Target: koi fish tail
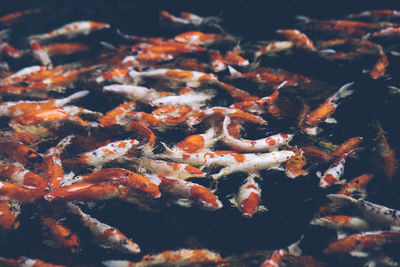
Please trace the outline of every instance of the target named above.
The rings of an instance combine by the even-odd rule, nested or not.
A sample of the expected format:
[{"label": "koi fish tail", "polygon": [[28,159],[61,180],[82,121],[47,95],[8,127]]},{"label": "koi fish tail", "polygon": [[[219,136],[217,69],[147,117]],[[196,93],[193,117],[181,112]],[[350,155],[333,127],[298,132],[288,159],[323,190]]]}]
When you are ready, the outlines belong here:
[{"label": "koi fish tail", "polygon": [[354,94],[354,90],[350,90],[349,88],[355,83],[353,82],[349,82],[351,83],[348,83],[344,85],[339,89],[337,93],[338,93],[339,98],[344,98],[352,94],[353,92]]},{"label": "koi fish tail", "polygon": [[303,239],[304,237],[304,235],[302,235],[298,241],[288,246],[288,250],[289,254],[293,255],[294,256],[298,256],[302,255],[303,251],[302,250],[299,246],[299,245]]},{"label": "koi fish tail", "polygon": [[229,65],[228,64],[228,68],[231,78],[240,78],[242,76],[241,73]]},{"label": "koi fish tail", "polygon": [[62,106],[66,104],[77,100],[84,97],[85,96],[89,94],[89,92],[88,90],[84,90],[75,93],[61,100],[61,99],[57,102]]}]

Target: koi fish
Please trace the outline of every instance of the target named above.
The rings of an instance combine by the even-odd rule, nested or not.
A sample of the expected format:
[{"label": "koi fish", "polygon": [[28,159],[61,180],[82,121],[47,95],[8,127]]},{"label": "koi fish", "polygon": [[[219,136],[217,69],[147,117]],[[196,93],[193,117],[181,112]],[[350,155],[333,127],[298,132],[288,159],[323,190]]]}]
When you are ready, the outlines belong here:
[{"label": "koi fish", "polygon": [[129,112],[136,109],[136,102],[134,101],[129,101],[131,102],[124,103],[109,111],[104,115],[98,119],[99,124],[103,127],[108,127],[114,125],[125,125],[132,120],[127,116]]},{"label": "koi fish", "polygon": [[261,56],[265,54],[272,54],[283,51],[286,51],[290,49],[294,46],[294,43],[290,41],[275,41],[271,43],[258,49],[255,53],[254,56],[255,61]]},{"label": "koi fish", "polygon": [[159,107],[162,106],[174,105],[177,106],[182,106],[201,107],[205,105],[206,101],[208,101],[215,97],[215,92],[212,90],[204,90],[201,92],[195,92],[190,90],[190,92],[183,94],[174,96],[174,95],[169,96],[161,97],[150,102],[150,105]]},{"label": "koi fish", "polygon": [[78,252],[78,250],[80,246],[80,241],[79,237],[71,232],[71,230],[66,227],[61,223],[60,222],[48,217],[41,216],[41,219],[42,223],[47,229],[51,238],[55,241],[59,246],[69,248],[72,250],[70,251],[74,253]]},{"label": "koi fish", "polygon": [[349,139],[335,149],[331,154],[331,156],[335,156],[336,157],[342,155],[351,151],[357,148],[362,140],[363,140],[363,137],[354,137]]},{"label": "koi fish", "polygon": [[263,152],[267,151],[276,150],[282,146],[286,145],[292,140],[293,136],[292,134],[277,134],[269,137],[256,140],[237,139],[231,136],[229,132],[228,127],[231,121],[229,117],[226,116],[223,123],[223,134],[222,141],[231,148],[239,152]]},{"label": "koi fish", "polygon": [[138,44],[133,47],[133,50],[140,50],[140,53],[161,53],[170,55],[175,56],[184,54],[189,53],[197,52],[201,52],[205,50],[205,48],[201,46],[192,44],[179,42],[174,40],[167,40],[167,41],[160,43],[153,44],[143,43]]},{"label": "koi fish", "polygon": [[9,157],[24,165],[25,166],[31,167],[42,168],[41,167],[43,163],[43,159],[41,155],[33,149],[26,145],[20,142],[14,141],[0,141],[0,151],[5,154]]},{"label": "koi fish", "polygon": [[249,65],[249,61],[241,56],[235,52],[231,51],[226,51],[225,55],[224,56],[224,60],[225,64],[229,65],[238,66],[247,66]]},{"label": "koi fish", "polygon": [[344,167],[346,160],[347,156],[353,151],[351,151],[342,155],[332,164],[329,167],[322,176],[318,171],[317,176],[319,176],[320,180],[319,186],[323,188],[336,184],[344,184],[345,182],[344,180],[340,180],[340,179],[344,173]]},{"label": "koi fish", "polygon": [[132,69],[129,73],[129,76],[134,79],[136,85],[144,77],[154,77],[161,78],[177,82],[181,82],[185,84],[190,87],[197,87],[202,84],[212,83],[218,83],[218,78],[214,74],[202,73],[204,72],[191,71],[176,69],[159,69],[151,70],[143,72],[138,72]]},{"label": "koi fish", "polygon": [[5,230],[17,229],[19,227],[20,223],[17,219],[17,218],[21,212],[20,205],[18,202],[12,201],[0,201],[0,228],[4,229]]},{"label": "koi fish", "polygon": [[365,192],[365,188],[366,186],[373,177],[373,175],[371,174],[365,173],[367,174],[364,174],[354,178],[340,189],[337,193],[337,194],[341,194],[345,195],[350,196],[355,192]]},{"label": "koi fish", "polygon": [[300,249],[299,244],[301,241],[303,237],[301,237],[300,240],[292,244],[286,248],[275,250],[270,257],[267,257],[261,265],[261,267],[279,267],[280,263],[281,262],[283,257],[287,255],[299,256],[302,254],[302,250]]},{"label": "koi fish", "polygon": [[18,58],[22,56],[22,54],[16,49],[7,43],[0,41],[0,55],[5,55],[9,57],[16,58]]},{"label": "koi fish", "polygon": [[110,70],[112,71],[107,72],[100,76],[95,79],[95,80],[97,83],[101,83],[107,80],[112,80],[118,82],[123,82],[128,77],[128,73],[129,73],[131,69],[129,68],[119,68],[115,69]]},{"label": "koi fish", "polygon": [[48,68],[52,68],[52,62],[50,58],[48,53],[43,49],[39,42],[35,41],[36,40],[31,40],[30,43],[32,51],[34,57],[42,63],[42,65],[46,66]]},{"label": "koi fish", "polygon": [[153,198],[160,198],[161,194],[157,186],[149,181],[149,179],[141,175],[125,169],[121,168],[107,168],[88,174],[73,177],[72,179],[64,179],[62,184],[67,185],[79,183],[92,183],[99,182],[108,181],[114,184],[120,184],[138,192],[142,192]]},{"label": "koi fish", "polygon": [[354,206],[361,211],[365,218],[366,218],[370,221],[383,226],[400,226],[400,211],[370,202],[363,199],[355,199],[349,196],[344,195],[340,194],[330,194],[326,196],[333,202],[328,205],[334,209],[350,204],[350,205]]},{"label": "koi fish", "polygon": [[397,170],[397,162],[394,150],[390,145],[386,136],[387,133],[383,130],[381,125],[378,120],[375,124],[378,131],[375,140],[377,141],[377,145],[373,149],[378,155],[377,163],[377,167],[382,170],[384,175],[388,178],[391,182]]},{"label": "koi fish", "polygon": [[37,174],[26,169],[20,164],[19,163],[16,163],[12,164],[6,164],[0,165],[0,175],[7,178],[7,180],[16,184],[31,186],[38,188],[45,189],[48,185],[46,179]]},{"label": "koi fish", "polygon": [[173,177],[178,179],[185,180],[191,177],[204,177],[206,174],[199,169],[188,164],[178,163],[165,161],[161,160],[147,159],[140,159],[140,163],[146,170],[161,176]]},{"label": "koi fish", "polygon": [[356,18],[365,18],[384,19],[389,19],[393,18],[400,17],[400,13],[398,10],[394,10],[384,9],[382,10],[374,10],[366,11],[354,14],[351,14],[346,17],[353,19]]},{"label": "koi fish", "polygon": [[110,247],[122,252],[135,254],[140,253],[140,249],[138,245],[129,238],[125,236],[122,232],[115,228],[106,224],[102,223],[96,219],[85,213],[76,205],[71,203],[66,203],[71,211],[71,212],[79,216],[81,221],[85,227],[88,227],[94,236],[102,245],[106,247]]},{"label": "koi fish", "polygon": [[315,52],[317,50],[313,43],[311,39],[310,39],[303,33],[298,30],[294,29],[285,29],[283,30],[277,30],[277,34],[278,33],[282,35],[291,41],[294,45],[295,46],[306,50]]},{"label": "koi fish", "polygon": [[364,231],[369,229],[370,227],[367,222],[357,217],[351,216],[340,215],[336,215],[334,216],[327,216],[319,218],[313,219],[309,224],[316,225],[338,230],[348,229],[356,231]]},{"label": "koi fish", "polygon": [[254,101],[259,99],[259,97],[255,96],[252,95],[245,91],[235,87],[229,84],[222,82],[221,83],[220,81],[219,86],[223,89],[235,99],[237,99],[243,101]]},{"label": "koi fish", "polygon": [[80,91],[73,94],[67,97],[59,99],[46,100],[42,101],[34,101],[2,102],[0,104],[0,116],[16,117],[36,110],[49,109],[57,107],[61,107],[69,103],[77,100],[89,94],[89,91],[85,90],[84,91]]},{"label": "koi fish", "polygon": [[219,51],[217,50],[210,50],[209,53],[211,67],[214,72],[219,72],[224,71],[227,67],[227,66],[223,57]]},{"label": "koi fish", "polygon": [[89,49],[87,45],[79,43],[54,43],[46,45],[41,45],[42,49],[50,56],[69,55],[77,53],[79,53],[90,50]]},{"label": "koi fish", "polygon": [[94,31],[106,28],[110,28],[110,25],[105,23],[100,22],[86,21],[79,21],[66,24],[59,28],[43,34],[33,35],[28,38],[31,40],[45,40],[52,39],[57,37],[64,36],[70,39],[77,35],[82,34],[86,35],[93,31]]},{"label": "koi fish", "polygon": [[202,208],[213,211],[222,208],[222,203],[214,193],[210,190],[202,186],[195,183],[190,182],[175,178],[156,175],[148,175],[149,180],[155,184],[159,185],[162,191],[165,191],[172,195],[177,196],[184,199],[179,199],[176,203],[182,206],[189,207],[193,204],[199,204]]},{"label": "koi fish", "polygon": [[303,151],[303,152],[306,158],[315,159],[316,159],[319,161],[329,161],[331,158],[331,156],[324,152],[320,150],[310,147],[304,147],[300,149]]},{"label": "koi fish", "polygon": [[344,85],[334,94],[330,97],[322,104],[317,108],[309,113],[305,119],[302,124],[302,130],[306,132],[307,134],[312,135],[317,135],[317,126],[320,122],[329,120],[330,122],[329,118],[335,111],[338,105],[340,100],[352,94],[353,90],[348,89],[353,85],[353,81],[352,83],[348,83]]},{"label": "koi fish", "polygon": [[111,260],[102,262],[105,266],[110,267],[126,267],[143,266],[166,265],[188,265],[199,264],[203,265],[214,264],[218,264],[226,262],[219,254],[206,249],[183,249],[175,251],[170,250],[157,254],[151,255],[147,255],[143,256],[142,260],[138,262],[120,261]]},{"label": "koi fish", "polygon": [[216,34],[210,34],[204,33],[197,31],[189,31],[191,32],[186,32],[175,36],[173,40],[180,42],[195,45],[209,45],[218,41],[222,40],[224,38],[220,35]]},{"label": "koi fish", "polygon": [[4,78],[0,81],[0,85],[3,86],[5,86],[22,82],[23,81],[32,74],[43,70],[46,68],[43,66],[38,66],[34,65],[36,66],[32,66],[24,68],[17,72]]},{"label": "koi fish", "polygon": [[[255,154],[255,156],[247,156],[250,154],[243,154],[244,161],[237,161],[230,165],[221,169],[219,173],[212,175],[213,179],[217,179],[223,176],[238,172],[254,173],[260,170],[267,169],[276,168],[280,165],[288,160],[296,154],[291,151],[281,150],[283,151],[279,151],[267,153]],[[212,158],[206,165],[211,165],[219,162],[215,159],[217,158]],[[252,158],[251,160],[247,160],[247,158]]]},{"label": "koi fish", "polygon": [[307,175],[308,173],[309,172],[303,170],[303,168],[306,164],[307,163],[306,158],[302,149],[301,149],[293,151],[295,152],[295,156],[292,157],[286,162],[285,167],[287,177],[292,178],[296,178],[301,175]]},{"label": "koi fish", "polygon": [[372,68],[369,74],[370,74],[370,77],[374,79],[377,79],[383,76],[384,75],[386,70],[389,65],[389,61],[382,48],[380,46],[379,54],[379,58],[378,60]]},{"label": "koi fish", "polygon": [[246,178],[245,182],[241,185],[239,189],[236,197],[229,200],[233,205],[237,207],[244,217],[250,218],[257,212],[264,212],[268,210],[264,206],[259,206],[261,199],[261,189],[258,184],[255,180],[255,178],[260,176],[257,174],[251,174]]},{"label": "koi fish", "polygon": [[42,11],[39,9],[27,9],[29,10],[19,11],[18,11],[4,15],[0,17],[0,24],[2,24],[6,26],[9,26],[13,24],[19,20],[22,16],[36,13],[40,13]]},{"label": "koi fish", "polygon": [[323,250],[324,254],[329,255],[340,255],[348,253],[352,254],[354,256],[367,256],[367,254],[362,252],[365,250],[377,249],[378,248],[385,244],[396,242],[400,241],[400,231],[375,231],[373,232],[365,232],[348,236],[331,243]]},{"label": "koi fish", "polygon": [[17,259],[9,259],[0,257],[0,263],[5,266],[18,266],[25,267],[30,266],[34,267],[38,266],[49,267],[67,267],[64,265],[57,265],[45,262],[42,261],[37,259],[33,259],[26,257],[23,256]]},{"label": "koi fish", "polygon": [[21,185],[19,185],[12,183],[0,181],[0,201],[16,201],[20,203],[27,202],[32,202],[44,196],[45,194],[44,190],[42,189],[31,186]]}]

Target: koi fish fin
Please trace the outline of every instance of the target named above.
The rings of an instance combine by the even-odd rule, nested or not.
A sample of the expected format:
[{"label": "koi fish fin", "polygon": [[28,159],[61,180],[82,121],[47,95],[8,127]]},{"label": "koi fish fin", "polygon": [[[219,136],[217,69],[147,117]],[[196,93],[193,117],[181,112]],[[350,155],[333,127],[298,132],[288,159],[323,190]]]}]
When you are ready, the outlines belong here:
[{"label": "koi fish fin", "polygon": [[75,176],[73,172],[68,173],[70,174],[64,175],[64,176],[60,184],[60,187],[69,185],[77,183],[82,182],[82,176]]},{"label": "koi fish fin", "polygon": [[299,245],[304,237],[304,235],[302,235],[298,241],[294,243],[289,246],[288,245],[288,250],[289,254],[293,255],[294,256],[298,256],[302,255],[302,250],[299,246]]},{"label": "koi fish fin", "polygon": [[400,56],[400,52],[398,51],[390,51],[390,54],[394,56]]},{"label": "koi fish fin", "polygon": [[369,256],[369,254],[365,252],[357,250],[355,250],[351,252],[350,251],[350,255],[354,257],[364,258]]},{"label": "koi fish fin", "polygon": [[87,90],[81,90],[83,91],[79,91],[65,98],[66,102],[67,103],[78,100],[79,99],[84,97],[89,94],[89,91]]},{"label": "koi fish fin", "polygon": [[177,205],[184,207],[190,207],[192,206],[192,202],[188,199],[186,199],[180,198],[182,199],[178,199],[174,201]]},{"label": "koi fish fin", "polygon": [[261,212],[259,213],[266,212],[268,211],[268,208],[263,205],[259,205],[256,209],[256,212]]},{"label": "koi fish fin", "polygon": [[279,165],[278,166],[274,166],[267,169],[271,170],[284,171],[285,171],[285,168]]},{"label": "koi fish fin", "polygon": [[339,122],[335,119],[331,117],[327,117],[329,118],[325,119],[325,123],[334,124],[338,123]]},{"label": "koi fish fin", "polygon": [[228,67],[229,72],[231,77],[233,78],[237,78],[241,77],[241,73],[232,67],[233,66],[227,65]]},{"label": "koi fish fin", "polygon": [[309,127],[311,128],[306,128],[305,127],[304,132],[308,134],[308,135],[315,136],[318,134],[318,127]]},{"label": "koi fish fin", "polygon": [[338,91],[339,92],[337,92],[340,98],[344,98],[352,94],[353,92],[354,94],[354,90],[350,90],[349,88],[355,83],[353,82],[349,82],[351,83],[348,83],[342,86]]},{"label": "koi fish fin", "polygon": [[238,207],[238,204],[236,200],[236,194],[232,194],[228,195],[228,201],[233,205],[231,206]]},{"label": "koi fish fin", "polygon": [[168,155],[169,154],[173,154],[174,153],[172,149],[167,146],[164,142],[160,142],[165,149]]},{"label": "koi fish fin", "polygon": [[393,86],[387,86],[388,90],[389,88],[389,93],[394,94],[400,94],[400,88]]},{"label": "koi fish fin", "polygon": [[347,235],[343,230],[342,230],[337,230],[337,239],[340,240],[338,239],[342,239],[348,236]]}]

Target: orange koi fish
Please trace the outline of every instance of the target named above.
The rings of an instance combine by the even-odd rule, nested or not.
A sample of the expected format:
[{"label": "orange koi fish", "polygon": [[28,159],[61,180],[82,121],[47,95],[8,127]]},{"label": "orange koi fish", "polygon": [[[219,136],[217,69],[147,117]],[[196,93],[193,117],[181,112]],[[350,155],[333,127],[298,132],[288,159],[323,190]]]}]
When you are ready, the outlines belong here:
[{"label": "orange koi fish", "polygon": [[46,40],[51,39],[57,37],[64,36],[68,38],[72,38],[76,36],[77,35],[82,34],[86,35],[93,31],[94,31],[106,28],[110,28],[110,25],[105,23],[100,22],[86,21],[79,21],[77,22],[73,22],[65,25],[57,29],[51,31],[47,33],[30,36],[29,39],[38,40]]},{"label": "orange koi fish", "polygon": [[378,162],[377,167],[382,170],[384,174],[391,182],[397,170],[398,165],[395,153],[393,149],[390,145],[386,136],[387,133],[383,130],[381,124],[377,120],[376,125],[378,132],[376,138],[377,144],[373,150],[378,153]]},{"label": "orange koi fish", "polygon": [[331,156],[324,152],[314,148],[310,147],[305,147],[301,148],[306,158],[315,159],[319,160],[320,161],[329,161],[331,158]]},{"label": "orange koi fish", "polygon": [[178,179],[185,180],[191,177],[195,177],[197,178],[201,177],[205,177],[206,173],[203,172],[199,169],[188,164],[178,163],[165,161],[161,160],[147,159],[141,159],[140,163],[146,170],[161,176],[173,177]]},{"label": "orange koi fish", "polygon": [[364,250],[371,250],[379,248],[383,245],[386,244],[400,241],[400,231],[375,231],[373,232],[365,232],[358,234],[354,234],[338,240],[329,244],[323,251],[325,255],[338,255],[345,254],[349,253],[353,255],[359,255]]},{"label": "orange koi fish", "polygon": [[240,187],[237,194],[234,198],[230,199],[230,202],[237,207],[244,217],[250,218],[257,212],[263,212],[268,210],[264,207],[259,205],[261,200],[261,189],[259,185],[255,180],[255,178],[260,176],[257,174],[250,174],[246,179],[244,183]]},{"label": "orange koi fish", "polygon": [[235,52],[231,51],[227,51],[224,56],[224,60],[225,64],[229,65],[238,66],[247,66],[249,65],[249,61],[241,56]]},{"label": "orange koi fish", "polygon": [[50,56],[67,55],[84,52],[89,50],[89,48],[87,45],[79,43],[53,43],[51,44],[45,45],[41,45],[42,49],[47,52],[48,55]]},{"label": "orange koi fish", "polygon": [[364,192],[366,186],[373,177],[373,175],[371,174],[365,173],[367,174],[364,174],[354,178],[340,189],[337,193],[337,194],[341,194],[345,195],[350,196],[355,192]]},{"label": "orange koi fish", "polygon": [[174,39],[175,41],[196,45],[209,45],[223,39],[223,36],[216,34],[210,34],[204,33],[197,31],[189,31],[191,32],[186,32],[175,36]]},{"label": "orange koi fish", "polygon": [[380,78],[380,77],[384,76],[386,70],[389,65],[389,63],[388,59],[383,50],[381,46],[378,47],[380,47],[379,52],[379,58],[378,60],[372,68],[369,74],[371,78],[376,79]]},{"label": "orange koi fish", "polygon": [[[19,227],[20,223],[17,219],[21,211],[20,209],[20,205],[18,202],[12,201],[0,201],[0,228],[4,229],[5,230],[17,229]],[[1,259],[0,262],[1,264]]]},{"label": "orange koi fish", "polygon": [[303,33],[298,30],[294,29],[285,29],[283,30],[277,30],[277,34],[278,33],[282,35],[291,41],[294,45],[295,46],[306,50],[315,52],[317,50],[313,43],[311,39],[310,39]]},{"label": "orange koi fish", "polygon": [[370,227],[367,222],[362,219],[358,218],[359,217],[340,215],[336,215],[334,216],[327,216],[319,218],[314,219],[309,223],[311,224],[339,230],[348,229],[356,231],[364,231],[370,228]]},{"label": "orange koi fish", "polygon": [[8,266],[12,267],[17,266],[23,266],[42,267],[67,267],[64,265],[57,265],[41,261],[42,260],[28,258],[23,256],[17,259],[9,259],[0,257],[0,264],[2,264],[4,266]]},{"label": "orange koi fish", "polygon": [[242,138],[238,139],[231,136],[228,130],[228,127],[231,121],[231,120],[227,115],[224,120],[223,127],[223,135],[222,140],[226,145],[235,150],[239,152],[264,152],[273,150],[277,150],[280,147],[288,144],[292,140],[293,136],[292,134],[277,134],[269,137],[256,140],[247,140]]},{"label": "orange koi fish", "polygon": [[80,246],[80,241],[79,237],[71,232],[71,230],[66,227],[61,223],[60,222],[48,217],[41,216],[41,220],[43,225],[47,228],[49,235],[59,246],[72,249],[71,250],[71,252],[75,253],[79,251],[78,250]]},{"label": "orange koi fish", "polygon": [[74,177],[68,181],[64,180],[64,184],[68,185],[72,183],[92,183],[106,181],[119,185],[120,184],[138,192],[143,192],[150,197],[155,198],[160,198],[161,194],[156,184],[150,182],[149,179],[141,175],[125,169],[121,168],[109,168],[107,169],[103,169],[92,173]]},{"label": "orange koi fish", "polygon": [[330,155],[336,157],[342,155],[351,151],[357,148],[363,139],[363,137],[354,137],[349,139],[335,149]]},{"label": "orange koi fish", "polygon": [[31,186],[19,185],[13,183],[5,182],[1,181],[3,182],[0,182],[0,200],[3,201],[8,201],[8,200],[20,202],[20,203],[27,202],[32,202],[38,199],[43,197],[45,194],[44,190],[42,189]]},{"label": "orange koi fish", "polygon": [[308,173],[307,171],[303,170],[303,168],[306,164],[307,163],[306,158],[302,149],[297,150],[297,149],[293,152],[295,152],[295,156],[292,157],[286,162],[285,167],[287,177],[292,178],[296,178],[301,175],[307,175]]},{"label": "orange koi fish", "polygon": [[136,109],[136,103],[135,101],[131,101],[120,105],[114,109],[110,110],[106,114],[99,118],[98,123],[103,127],[108,127],[114,125],[126,125],[130,120],[127,115],[131,111]]},{"label": "orange koi fish", "polygon": [[100,83],[107,80],[112,80],[118,82],[122,82],[128,77],[128,73],[129,73],[131,69],[129,68],[117,68],[115,69],[110,70],[112,71],[107,72],[100,76],[96,78],[96,82]]},{"label": "orange koi fish", "polygon": [[352,94],[353,90],[348,89],[354,84],[352,83],[347,83],[340,88],[337,92],[330,97],[322,104],[316,109],[309,113],[306,118],[303,122],[301,127],[303,131],[310,135],[317,135],[317,126],[320,122],[325,121],[334,113],[338,105],[340,100]]},{"label": "orange koi fish", "polygon": [[27,169],[25,169],[22,165],[18,163],[13,163],[15,164],[6,164],[0,165],[0,175],[8,179],[8,181],[13,182],[13,183],[22,185],[31,186],[42,189],[46,189],[48,186],[46,179],[45,179],[39,175],[32,172]]},{"label": "orange koi fish", "polygon": [[259,99],[259,97],[255,96],[252,95],[245,91],[235,87],[229,84],[222,82],[221,83],[220,81],[219,86],[223,89],[235,99],[243,101],[254,101]]},{"label": "orange koi fish", "polygon": [[210,190],[202,186],[195,183],[190,182],[175,178],[156,175],[147,176],[152,183],[158,184],[162,191],[165,191],[172,195],[178,196],[183,199],[178,200],[177,204],[187,207],[191,206],[193,204],[199,204],[202,208],[213,211],[222,208],[222,203],[214,193]]},{"label": "orange koi fish", "polygon": [[111,260],[102,262],[105,266],[110,267],[119,267],[123,266],[126,267],[143,266],[166,265],[173,265],[177,266],[190,265],[199,265],[221,264],[226,263],[226,260],[221,257],[218,253],[212,252],[206,249],[182,249],[175,251],[170,250],[157,254],[151,255],[147,255],[143,256],[142,260],[138,262],[121,261],[117,261]]},{"label": "orange koi fish", "polygon": [[36,13],[40,13],[42,11],[39,9],[30,9],[22,11],[18,11],[8,14],[4,15],[0,17],[0,24],[2,24],[6,26],[10,26],[19,20],[22,16]]},{"label": "orange koi fish", "polygon": [[40,72],[46,69],[44,66],[32,66],[21,69],[20,71],[19,71],[4,78],[0,81],[0,85],[3,86],[5,86],[15,84],[22,82],[27,78],[34,73]]},{"label": "orange koi fish", "polygon": [[40,168],[41,167],[43,163],[43,159],[41,155],[33,149],[28,146],[23,144],[23,143],[15,141],[0,141],[0,151],[5,154],[9,157],[24,165],[24,166]]}]

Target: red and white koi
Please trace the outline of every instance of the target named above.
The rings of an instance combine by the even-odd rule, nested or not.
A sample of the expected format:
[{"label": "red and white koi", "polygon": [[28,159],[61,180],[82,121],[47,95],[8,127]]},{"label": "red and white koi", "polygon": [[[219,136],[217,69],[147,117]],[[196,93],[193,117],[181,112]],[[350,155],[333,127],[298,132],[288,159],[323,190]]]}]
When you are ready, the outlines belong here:
[{"label": "red and white koi", "polygon": [[176,41],[194,45],[209,45],[223,39],[223,36],[222,36],[218,34],[210,34],[204,33],[197,31],[192,31],[188,32],[182,33],[174,37],[175,42]]},{"label": "red and white koi", "polygon": [[109,111],[104,115],[98,119],[99,124],[103,127],[107,127],[115,125],[125,125],[131,121],[131,118],[129,118],[128,113],[136,109],[136,101],[131,101],[126,103],[121,104],[117,107]]},{"label": "red and white koi", "polygon": [[96,78],[95,80],[97,83],[101,83],[107,80],[110,80],[118,82],[123,82],[129,78],[128,73],[129,73],[131,69],[129,68],[116,68],[118,69],[113,69]]},{"label": "red and white koi", "polygon": [[7,43],[0,41],[0,55],[5,55],[9,57],[16,58],[18,58],[22,56],[22,54],[16,49]]},{"label": "red and white koi", "polygon": [[292,140],[293,136],[292,134],[277,134],[269,137],[256,140],[238,139],[231,136],[229,132],[228,127],[231,121],[231,119],[227,116],[226,116],[223,123],[223,134],[222,141],[231,148],[239,152],[263,152],[267,151],[276,150],[281,147],[288,144]]},{"label": "red and white koi", "polygon": [[287,83],[285,80],[282,84],[275,88],[275,90],[271,95],[264,97],[260,99],[248,101],[238,102],[235,103],[230,106],[232,108],[238,108],[244,111],[251,112],[249,113],[263,114],[267,112],[271,112],[273,108],[274,103],[278,100],[279,96],[279,89]]},{"label": "red and white koi", "polygon": [[[219,173],[213,175],[211,176],[215,179],[234,173],[239,172],[253,173],[265,169],[277,168],[280,165],[288,160],[296,154],[292,151],[283,150],[274,152],[257,154],[243,154],[244,160],[239,162],[235,160],[235,161],[231,166],[231,164],[226,167],[222,168]],[[219,163],[215,158],[211,158],[207,164],[210,165]],[[252,158],[251,160],[247,160],[248,158]]]},{"label": "red and white koi", "polygon": [[294,29],[285,29],[283,30],[277,30],[277,34],[278,33],[282,35],[291,41],[294,45],[294,46],[310,51],[314,52],[317,51],[316,46],[315,48],[314,44],[311,39],[310,39],[303,33],[298,30]]},{"label": "red and white koi", "polygon": [[319,186],[323,188],[336,184],[344,184],[346,180],[340,180],[344,173],[344,166],[348,155],[353,152],[351,151],[342,155],[332,164],[329,167],[322,176],[318,171],[317,175],[320,179]]},{"label": "red and white koi", "polygon": [[34,40],[46,40],[62,36],[64,36],[68,38],[72,38],[76,36],[77,35],[82,34],[86,35],[92,32],[93,31],[100,30],[106,28],[110,28],[110,25],[105,23],[100,22],[86,21],[76,21],[78,22],[73,22],[62,26],[62,27],[58,28],[47,33],[30,36],[29,39]]},{"label": "red and white koi", "polygon": [[265,54],[274,54],[277,52],[286,51],[290,49],[294,46],[294,43],[290,41],[275,41],[271,43],[258,49],[255,53],[254,58],[256,60],[261,56]]},{"label": "red and white koi", "polygon": [[48,109],[63,106],[73,101],[75,101],[86,96],[90,91],[84,90],[85,91],[80,91],[73,94],[69,96],[64,98],[47,100],[41,101],[32,101],[4,102],[0,103],[0,116],[5,116],[14,117],[18,116],[37,110]]},{"label": "red and white koi", "polygon": [[64,179],[62,184],[67,185],[79,183],[93,183],[106,181],[113,184],[126,186],[130,189],[138,192],[142,192],[152,198],[160,198],[161,194],[156,184],[150,182],[148,178],[123,168],[107,168],[91,173],[74,177],[70,179]]},{"label": "red and white koi", "polygon": [[170,177],[166,177],[157,175],[149,175],[148,177],[150,180],[152,182],[159,185],[160,189],[167,192],[172,195],[182,198],[177,201],[177,204],[187,207],[189,207],[193,204],[199,204],[202,208],[213,211],[222,208],[222,203],[218,198],[212,191],[205,187],[192,182],[186,181],[179,179]]},{"label": "red and white koi", "polygon": [[18,202],[14,201],[0,201],[0,228],[4,229],[5,230],[17,229],[19,227],[20,223],[17,219],[17,218],[21,212],[20,205]]},{"label": "red and white koi", "polygon": [[191,177],[205,177],[206,173],[195,167],[188,164],[178,163],[151,159],[145,158],[140,160],[140,165],[148,171],[156,174],[162,176],[173,177],[178,179],[185,180]]},{"label": "red and white koi", "polygon": [[7,180],[16,184],[23,185],[32,186],[38,188],[45,189],[48,185],[46,179],[37,174],[34,173],[25,168],[19,163],[16,163],[12,164],[6,164],[0,165],[0,175],[3,177],[7,178]]},{"label": "red and white koi", "polygon": [[333,229],[340,230],[347,229],[357,231],[364,231],[369,229],[370,227],[368,223],[364,220],[360,218],[352,216],[340,215],[337,215],[333,216],[327,216],[319,218],[313,219],[310,223],[310,224],[315,225],[317,225]]},{"label": "red and white koi", "polygon": [[323,250],[324,254],[329,255],[340,255],[349,253],[355,256],[366,256],[365,250],[374,250],[379,249],[382,245],[386,244],[400,241],[400,231],[383,231],[365,232],[348,236],[331,243]]},{"label": "red and white koi", "polygon": [[46,66],[48,68],[52,68],[52,62],[46,50],[44,50],[40,43],[35,40],[31,40],[30,43],[32,51],[34,57],[42,63],[42,65]]},{"label": "red and white koi", "polygon": [[254,179],[260,176],[257,174],[250,174],[246,179],[244,183],[240,187],[236,196],[231,199],[230,198],[230,202],[237,207],[244,217],[250,218],[257,212],[263,212],[268,210],[264,206],[260,206],[261,198],[261,189],[259,185]]},{"label": "red and white koi", "polygon": [[202,84],[212,83],[218,83],[218,77],[215,75],[196,71],[192,71],[176,69],[164,69],[160,69],[150,70],[149,71],[139,72],[132,70],[129,72],[129,76],[134,79],[135,84],[139,83],[143,77],[153,77],[165,79],[173,81],[178,82],[186,83],[187,86],[192,87],[197,87]]},{"label": "red and white koi", "polygon": [[102,245],[106,247],[110,247],[122,252],[127,253],[131,253],[135,254],[140,253],[140,249],[138,245],[129,238],[125,236],[122,232],[115,228],[106,224],[102,223],[96,219],[85,213],[76,205],[68,202],[68,206],[71,212],[79,216],[81,221],[83,225],[89,228],[91,232],[94,236]]},{"label": "red and white koi", "polygon": [[400,226],[400,211],[370,202],[363,199],[355,199],[349,196],[344,195],[340,194],[330,194],[326,196],[333,202],[328,205],[334,209],[337,209],[345,205],[349,204],[355,206],[359,210],[360,210],[366,219],[374,223],[379,225],[388,227],[395,226]]},{"label": "red and white koi", "polygon": [[227,67],[227,66],[223,57],[219,51],[217,50],[211,50],[209,51],[210,61],[211,67],[214,72],[219,72],[224,71]]},{"label": "red and white koi", "polygon": [[47,228],[49,236],[58,244],[56,245],[63,247],[72,249],[71,250],[71,252],[76,253],[80,246],[80,240],[78,236],[76,234],[72,233],[70,229],[69,229],[60,222],[55,220],[55,219],[49,217],[45,217],[41,216],[41,220],[43,225]]},{"label": "red and white koi", "polygon": [[110,267],[129,267],[140,266],[169,265],[181,266],[188,265],[199,265],[221,264],[226,263],[226,260],[222,258],[219,254],[206,249],[179,249],[181,250],[173,251],[169,250],[158,254],[148,255],[143,256],[142,260],[138,262],[120,261],[116,260],[104,261],[102,262],[105,266]]},{"label": "red and white koi", "polygon": [[353,81],[352,83],[348,83],[342,86],[340,89],[317,108],[309,113],[306,118],[303,122],[301,127],[303,131],[310,135],[317,135],[317,126],[320,122],[329,120],[330,122],[329,118],[336,110],[337,106],[339,105],[339,101],[353,93],[353,90],[348,89],[353,85]]}]

